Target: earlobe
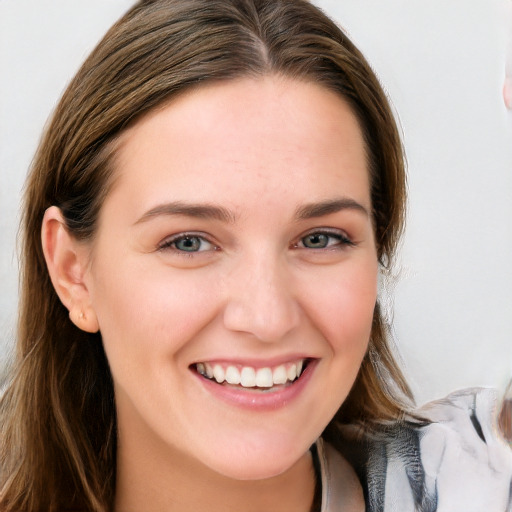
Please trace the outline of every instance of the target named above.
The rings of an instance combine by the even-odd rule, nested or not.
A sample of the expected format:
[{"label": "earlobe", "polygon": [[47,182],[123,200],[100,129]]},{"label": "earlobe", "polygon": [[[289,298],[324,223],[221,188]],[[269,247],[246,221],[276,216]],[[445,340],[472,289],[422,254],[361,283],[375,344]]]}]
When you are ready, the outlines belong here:
[{"label": "earlobe", "polygon": [[62,303],[69,311],[70,320],[79,328],[87,332],[97,332],[99,329],[97,317],[91,303],[91,298],[84,279],[88,263],[87,250],[69,233],[60,210],[56,205],[46,209],[42,224],[42,247],[48,270],[52,283]]},{"label": "earlobe", "polygon": [[93,309],[89,307],[86,313],[82,310],[73,309],[69,311],[69,317],[72,322],[79,328],[84,331],[92,333],[98,332],[99,327],[96,315]]}]

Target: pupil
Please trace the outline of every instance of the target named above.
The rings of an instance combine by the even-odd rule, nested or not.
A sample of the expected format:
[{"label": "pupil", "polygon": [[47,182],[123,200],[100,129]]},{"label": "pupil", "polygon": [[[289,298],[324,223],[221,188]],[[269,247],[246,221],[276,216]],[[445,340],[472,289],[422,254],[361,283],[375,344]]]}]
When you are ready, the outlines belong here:
[{"label": "pupil", "polygon": [[305,240],[305,244],[307,247],[314,248],[322,248],[327,246],[328,239],[327,235],[323,234],[312,234],[314,235],[309,235]]}]

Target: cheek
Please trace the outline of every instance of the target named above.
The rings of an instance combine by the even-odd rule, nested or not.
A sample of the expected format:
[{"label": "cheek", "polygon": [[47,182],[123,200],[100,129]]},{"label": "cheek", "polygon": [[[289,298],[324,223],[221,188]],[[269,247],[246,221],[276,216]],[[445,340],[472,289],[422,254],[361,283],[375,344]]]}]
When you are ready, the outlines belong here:
[{"label": "cheek", "polygon": [[377,265],[371,262],[363,267],[346,268],[341,272],[331,276],[323,281],[323,286],[318,288],[318,292],[310,295],[310,310],[317,326],[331,346],[331,350],[336,353],[341,353],[346,356],[353,354],[355,358],[364,355],[370,335],[377,294]]},{"label": "cheek", "polygon": [[208,286],[208,281],[199,273],[176,272],[169,268],[160,266],[155,268],[140,265],[125,263],[113,271],[106,267],[95,269],[93,292],[92,297],[106,351],[114,358],[123,359],[126,364],[131,356],[135,364],[164,352],[168,355],[178,354],[180,349],[215,316],[218,300],[215,294],[215,286]]}]

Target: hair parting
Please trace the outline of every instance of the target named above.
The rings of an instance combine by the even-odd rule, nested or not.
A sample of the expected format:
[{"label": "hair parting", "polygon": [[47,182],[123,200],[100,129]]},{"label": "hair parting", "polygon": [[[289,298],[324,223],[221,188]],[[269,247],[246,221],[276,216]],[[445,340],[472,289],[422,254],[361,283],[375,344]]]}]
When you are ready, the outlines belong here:
[{"label": "hair parting", "polygon": [[[43,214],[52,204],[61,208],[70,235],[87,243],[94,239],[101,205],[115,183],[115,161],[118,139],[125,129],[145,115],[184,92],[207,83],[273,74],[317,83],[339,94],[351,106],[361,125],[367,149],[374,226],[381,266],[390,267],[403,228],[406,190],[403,148],[388,100],[370,66],[348,37],[319,9],[304,0],[140,0],[107,33],[68,86],[47,127],[26,182],[22,225],[20,307],[14,370],[0,402],[0,512],[112,511],[114,502],[116,469],[116,414],[113,385],[100,334],[89,334],[75,327],[52,286],[43,255],[40,236]],[[412,404],[412,394],[390,348],[388,329],[376,304],[369,348],[350,394],[326,430],[326,436],[342,423],[356,423],[370,429],[376,424],[406,417]]]}]

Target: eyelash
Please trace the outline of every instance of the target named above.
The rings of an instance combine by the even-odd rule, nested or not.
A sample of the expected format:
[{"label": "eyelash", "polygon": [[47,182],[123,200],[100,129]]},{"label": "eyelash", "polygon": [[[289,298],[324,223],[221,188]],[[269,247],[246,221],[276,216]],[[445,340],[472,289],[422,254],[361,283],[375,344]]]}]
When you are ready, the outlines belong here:
[{"label": "eyelash", "polygon": [[[346,234],[338,230],[322,229],[316,229],[302,236],[299,241],[293,245],[294,248],[314,250],[322,251],[323,250],[331,250],[342,249],[346,247],[349,247],[357,245]],[[324,236],[337,241],[332,245],[328,240],[328,244],[324,247],[319,247],[317,248],[304,246],[304,240],[307,238],[314,236]]]},{"label": "eyelash", "polygon": [[[298,242],[293,244],[291,248],[298,249],[306,249],[320,251],[328,249],[333,250],[339,249],[356,245],[346,234],[337,230],[322,229],[318,229],[305,234],[301,237]],[[180,249],[175,245],[181,241],[188,240],[200,240],[201,244],[205,243],[211,245],[214,252],[220,248],[217,246],[201,233],[189,232],[191,233],[181,233],[170,237],[166,239],[158,245],[158,250],[170,250],[182,256],[191,257],[195,254],[201,252],[208,252],[209,249],[203,250],[196,250],[188,251]],[[324,236],[328,238],[326,247],[306,247],[303,240],[313,236],[320,237]],[[334,244],[329,239],[337,241]]]},{"label": "eyelash", "polygon": [[208,252],[199,250],[195,251],[188,251],[177,248],[176,244],[184,240],[191,240],[196,239],[201,241],[201,243],[206,243],[212,246],[213,250],[218,250],[218,247],[206,237],[203,234],[192,232],[188,233],[181,233],[170,237],[161,242],[158,246],[158,250],[164,251],[165,250],[171,250],[177,254],[188,257],[191,257],[195,254],[199,252]]}]

